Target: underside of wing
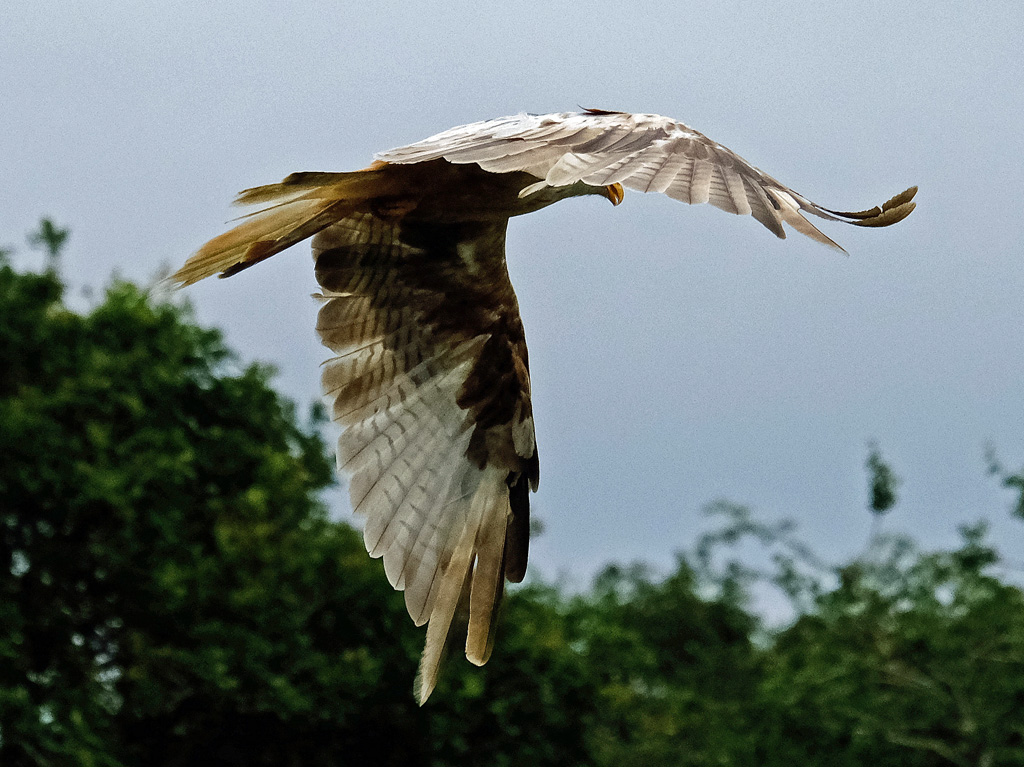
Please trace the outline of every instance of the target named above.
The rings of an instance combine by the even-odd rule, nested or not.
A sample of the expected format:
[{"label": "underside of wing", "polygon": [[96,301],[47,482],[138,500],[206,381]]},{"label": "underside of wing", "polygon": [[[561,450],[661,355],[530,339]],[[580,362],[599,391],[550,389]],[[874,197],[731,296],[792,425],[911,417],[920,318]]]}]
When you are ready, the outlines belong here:
[{"label": "underside of wing", "polygon": [[597,187],[618,184],[643,192],[659,192],[689,204],[707,203],[737,215],[750,215],[779,237],[786,238],[784,223],[824,244],[840,248],[801,214],[805,212],[826,219],[862,226],[887,226],[903,219],[913,211],[915,186],[870,211],[843,213],[824,208],[767,175],[735,153],[684,124],[662,116],[590,110],[582,113],[513,116],[457,127],[411,145],[378,154],[377,159],[393,163],[413,163],[442,158],[454,163],[474,163],[491,172],[525,171],[540,180],[522,191],[525,196],[550,186],[563,187],[580,181]]},{"label": "underside of wing", "polygon": [[344,428],[338,450],[339,467],[348,478],[353,509],[365,518],[364,539],[371,556],[382,557],[390,584],[404,592],[407,608],[416,625],[428,624],[426,645],[417,682],[417,694],[422,703],[436,684],[439,665],[454,625],[465,624],[467,658],[482,665],[490,654],[495,616],[505,580],[521,580],[525,572],[529,521],[527,487],[536,487],[537,465],[525,344],[517,305],[504,267],[504,223],[435,224],[387,220],[366,213],[350,216],[318,234],[313,243],[317,278],[324,292],[317,328],[322,340],[337,356],[324,363],[323,384],[335,421]]},{"label": "underside of wing", "polygon": [[266,205],[199,249],[169,280],[183,286],[215,274],[231,276],[310,236],[323,303],[316,326],[323,342],[336,355],[325,363],[322,380],[334,421],[344,428],[338,444],[339,469],[348,477],[352,506],[365,519],[364,539],[371,556],[380,557],[391,585],[401,590],[413,621],[428,628],[415,691],[421,703],[432,693],[449,640],[464,631],[466,658],[479,665],[488,661],[505,580],[517,582],[525,577],[529,536],[529,492],[537,487],[538,471],[525,336],[503,256],[508,217],[528,213],[573,195],[603,194],[617,204],[623,187],[661,193],[690,204],[707,202],[731,213],[752,216],[782,239],[785,223],[819,242],[838,247],[802,215],[873,227],[895,224],[914,210],[914,187],[867,211],[843,212],[820,207],[693,129],[662,116],[589,110],[581,114],[521,115],[454,128],[420,142],[383,153],[368,169],[345,173],[304,172],[241,193],[239,203]]}]

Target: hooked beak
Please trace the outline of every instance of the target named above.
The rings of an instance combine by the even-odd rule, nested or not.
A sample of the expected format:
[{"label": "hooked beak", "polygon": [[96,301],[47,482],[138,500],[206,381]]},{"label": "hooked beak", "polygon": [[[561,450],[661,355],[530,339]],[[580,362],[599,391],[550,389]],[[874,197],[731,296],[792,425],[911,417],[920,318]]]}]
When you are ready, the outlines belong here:
[{"label": "hooked beak", "polygon": [[624,198],[624,190],[620,183],[615,183],[605,187],[606,191],[606,197],[616,206],[620,204]]}]

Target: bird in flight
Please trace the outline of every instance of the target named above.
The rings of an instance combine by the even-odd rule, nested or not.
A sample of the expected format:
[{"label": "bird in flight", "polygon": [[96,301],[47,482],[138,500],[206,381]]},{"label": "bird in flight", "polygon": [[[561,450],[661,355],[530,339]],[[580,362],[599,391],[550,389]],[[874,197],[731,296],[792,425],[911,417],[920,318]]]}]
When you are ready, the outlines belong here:
[{"label": "bird in flight", "polygon": [[481,666],[492,652],[496,615],[506,581],[519,582],[525,577],[529,539],[529,493],[537,489],[539,473],[526,342],[516,298],[508,277],[504,244],[508,220],[570,197],[600,195],[618,206],[626,189],[662,193],[688,204],[708,203],[736,215],[751,215],[779,238],[786,238],[784,224],[828,246],[839,247],[802,215],[878,228],[899,222],[913,211],[916,186],[867,211],[841,212],[820,207],[686,124],[658,115],[588,110],[580,113],[522,114],[456,127],[410,145],[380,153],[368,168],[353,172],[299,172],[275,184],[243,190],[236,203],[266,206],[200,248],[170,279],[182,287],[214,274],[229,277],[311,236],[316,278],[321,288],[317,332],[334,355],[323,364],[322,384],[334,421],[344,428],[338,442],[338,466],[348,478],[352,509],[365,519],[364,540],[371,557],[382,557],[387,579],[400,591],[415,625],[427,624],[425,645],[414,690],[421,705],[434,689],[446,644],[464,636],[466,657]]}]

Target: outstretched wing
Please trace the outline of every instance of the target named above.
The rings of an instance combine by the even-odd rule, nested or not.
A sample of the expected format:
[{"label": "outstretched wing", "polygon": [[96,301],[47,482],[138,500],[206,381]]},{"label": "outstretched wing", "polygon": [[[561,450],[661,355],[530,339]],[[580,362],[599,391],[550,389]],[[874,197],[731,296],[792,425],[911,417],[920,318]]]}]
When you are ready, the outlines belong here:
[{"label": "outstretched wing", "polygon": [[516,301],[504,263],[505,221],[446,224],[392,220],[365,213],[351,215],[318,234],[312,244],[323,301],[317,327],[324,344],[338,355],[325,363],[322,380],[335,420],[345,428],[339,440],[338,465],[349,478],[353,510],[365,516],[364,539],[371,556],[382,557],[391,585],[405,592],[406,607],[417,626],[428,622],[427,639],[417,683],[417,696],[423,702],[434,687],[443,650],[454,619],[467,621],[466,657],[481,665],[490,654],[493,621],[505,578],[518,582],[525,575],[528,539],[528,488],[536,489],[538,471],[525,340]]},{"label": "outstretched wing", "polygon": [[709,202],[732,213],[752,215],[781,238],[784,222],[818,241],[836,245],[801,216],[802,212],[864,226],[885,226],[905,218],[914,208],[912,188],[874,209],[846,214],[817,206],[686,125],[659,116],[590,111],[582,114],[524,115],[457,127],[416,144],[386,152],[369,169],[348,173],[297,173],[278,183],[244,191],[239,202],[269,204],[196,252],[169,280],[182,286],[215,274],[230,276],[311,235],[323,302],[317,326],[323,342],[338,355],[326,362],[322,380],[336,422],[345,428],[339,440],[339,466],[349,478],[352,507],[366,518],[364,537],[371,555],[383,558],[389,582],[404,591],[407,608],[417,625],[428,624],[426,644],[417,679],[417,696],[424,702],[435,685],[443,651],[456,624],[466,628],[466,657],[482,665],[491,652],[494,619],[505,579],[518,582],[525,576],[529,527],[529,491],[537,487],[538,471],[526,347],[517,304],[505,267],[504,244],[507,219],[573,196],[599,193],[618,203],[623,185],[643,191],[659,191],[689,203]]},{"label": "outstretched wing", "polygon": [[579,181],[599,187],[618,183],[641,192],[659,192],[692,205],[707,202],[730,213],[752,216],[779,237],[785,239],[784,222],[819,242],[840,248],[800,214],[805,211],[819,217],[864,226],[886,226],[904,219],[914,208],[915,186],[870,211],[838,212],[820,206],[762,172],[735,153],[684,124],[662,116],[589,110],[583,113],[565,113],[545,115],[519,115],[474,123],[448,130],[416,143],[377,154],[377,159],[393,163],[413,163],[440,158],[456,163],[474,163],[491,172],[525,171],[542,180],[522,191],[525,196],[546,186],[562,187]]}]

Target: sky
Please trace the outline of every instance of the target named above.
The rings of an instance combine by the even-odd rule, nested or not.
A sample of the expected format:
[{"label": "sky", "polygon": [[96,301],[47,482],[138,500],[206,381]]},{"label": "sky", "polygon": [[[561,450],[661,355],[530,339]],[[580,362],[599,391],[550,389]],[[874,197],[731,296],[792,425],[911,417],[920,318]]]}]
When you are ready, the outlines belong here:
[{"label": "sky", "polygon": [[[884,523],[886,531],[911,533],[925,548],[956,545],[958,525],[987,519],[1006,554],[1024,562],[1024,526],[1008,518],[1013,497],[985,472],[987,444],[1014,470],[1024,464],[1024,348],[1021,344],[1024,250],[1019,183],[1024,147],[1024,6],[1018,2],[827,2],[726,0],[717,3],[541,2],[164,2],[6,0],[0,36],[0,244],[18,246],[21,263],[33,263],[23,237],[46,215],[72,231],[62,268],[77,301],[103,288],[113,274],[147,284],[225,228],[235,192],[301,171],[365,168],[375,151],[413,142],[451,126],[508,114],[599,108],[664,114],[685,121],[821,205],[847,211],[870,207],[913,184],[920,186],[916,213],[889,230],[821,224],[850,253],[846,257],[798,235],[779,241],[752,219],[631,191],[618,209],[599,198],[570,200],[511,223],[506,249],[529,341],[542,482],[533,506],[546,531],[533,542],[531,568],[546,578],[584,584],[603,564],[643,560],[664,569],[710,525],[701,508],[720,498],[749,506],[766,522],[790,516],[818,552],[839,562],[862,552],[870,528],[864,462],[873,439],[902,481],[900,502]],[[308,247],[301,245],[229,280],[208,280],[185,291],[201,322],[220,327],[242,358],[273,363],[279,389],[303,406],[318,397],[318,365],[327,355],[314,333],[315,286]],[[329,498],[339,519],[350,516],[342,493]]]}]

